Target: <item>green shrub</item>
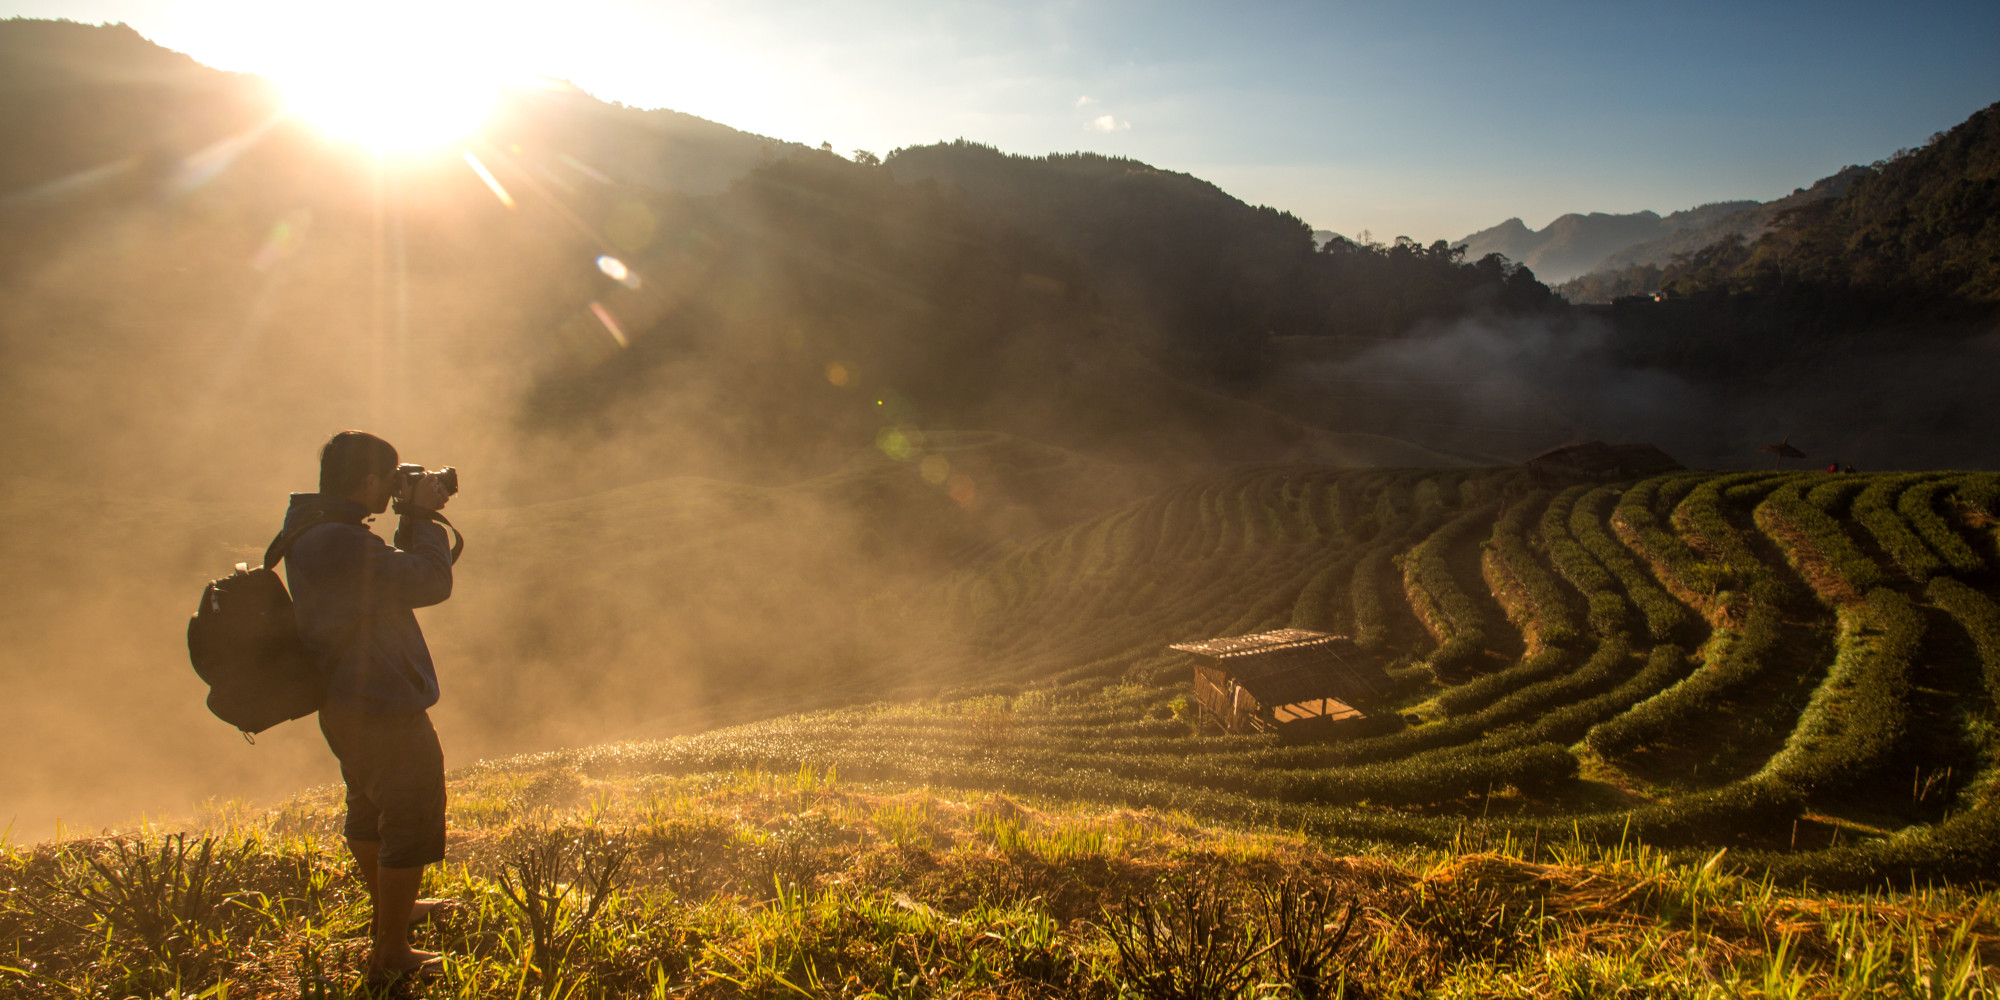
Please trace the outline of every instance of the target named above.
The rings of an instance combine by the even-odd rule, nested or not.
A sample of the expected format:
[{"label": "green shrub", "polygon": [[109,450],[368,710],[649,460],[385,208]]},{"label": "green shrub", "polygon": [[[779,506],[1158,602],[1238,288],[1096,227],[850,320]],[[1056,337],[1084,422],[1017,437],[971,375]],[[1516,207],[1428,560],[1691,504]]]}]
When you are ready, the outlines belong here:
[{"label": "green shrub", "polygon": [[1930,582],[1925,593],[1930,602],[1948,613],[1970,635],[1980,661],[1984,685],[1990,702],[2000,706],[2000,606],[1981,592],[1957,580],[1947,577],[1937,577]]},{"label": "green shrub", "polygon": [[1994,872],[2000,869],[2000,813],[1988,808],[1960,813],[1934,826],[1913,828],[1885,837],[1796,854],[1769,852],[1746,853],[1736,859],[1736,867],[1755,873],[1760,871],[1779,884],[1808,884],[1822,890],[1847,891],[1887,889],[1905,890],[1914,885],[1990,883]]},{"label": "green shrub", "polygon": [[[1804,492],[1811,480],[1799,480],[1774,489],[1755,511],[1757,522],[1787,553],[1797,568],[1811,580],[1810,567],[1814,562],[1835,575],[1846,590],[1845,594],[1821,594],[1829,599],[1840,597],[1856,598],[1886,581],[1881,570],[1825,510],[1806,499]],[[1802,551],[1796,547],[1800,540],[1810,548]]]},{"label": "green shrub", "polygon": [[1529,527],[1536,523],[1549,500],[1547,492],[1539,491],[1510,505],[1496,523],[1489,550],[1504,573],[1513,579],[1527,599],[1524,620],[1517,623],[1525,635],[1540,643],[1559,645],[1575,641],[1581,628],[1569,600],[1555,577],[1537,557],[1528,540]]},{"label": "green shrub", "polygon": [[1613,510],[1612,523],[1630,547],[1651,565],[1653,574],[1686,597],[1698,602],[1705,612],[1711,607],[1716,594],[1728,585],[1723,569],[1705,558],[1675,532],[1671,517],[1654,510],[1652,504],[1656,497],[1656,479],[1637,484],[1621,498]]},{"label": "green shrub", "polygon": [[1986,568],[1984,562],[1965,540],[1936,510],[1936,495],[1954,485],[1942,479],[1915,484],[1905,489],[1897,498],[1897,510],[1916,533],[1942,560],[1952,573],[1963,575],[1977,574]]},{"label": "green shrub", "polygon": [[[1678,646],[1663,643],[1652,648],[1642,669],[1609,691],[1550,711],[1517,730],[1508,731],[1505,735],[1520,742],[1552,742],[1568,744],[1584,738],[1593,727],[1620,714],[1633,705],[1657,693],[1686,673],[1689,667],[1687,653]],[[1623,641],[1607,641],[1579,673],[1613,677],[1630,654]]]},{"label": "green shrub", "polygon": [[1406,760],[1360,768],[1288,773],[1278,793],[1284,801],[1343,802],[1364,800],[1381,804],[1425,804],[1441,802],[1511,786],[1528,790],[1543,789],[1574,777],[1579,765],[1574,755],[1560,745],[1545,743],[1489,754],[1454,751],[1422,755]]},{"label": "green shrub", "polygon": [[1405,592],[1415,614],[1440,644],[1429,659],[1434,670],[1446,671],[1466,665],[1481,655],[1488,640],[1488,624],[1483,613],[1452,575],[1446,560],[1446,552],[1493,518],[1496,510],[1490,506],[1482,506],[1453,518],[1405,554],[1402,565]]},{"label": "green shrub", "polygon": [[1871,476],[1872,481],[1857,497],[1852,508],[1852,517],[1863,525],[1875,539],[1877,543],[1909,578],[1920,583],[1945,570],[1945,566],[1916,533],[1912,531],[1894,509],[1896,495],[1922,477],[1902,475]]},{"label": "green shrub", "polygon": [[1587,841],[1606,843],[1636,840],[1659,846],[1688,844],[1706,847],[1780,833],[1805,811],[1805,800],[1798,790],[1781,783],[1752,778],[1714,789],[1677,796],[1672,800],[1622,813],[1603,814],[1553,826],[1556,832],[1571,832]]},{"label": "green shrub", "polygon": [[[1632,554],[1605,529],[1602,509],[1612,495],[1610,488],[1600,488],[1587,493],[1576,502],[1569,524],[1570,532],[1599,563],[1616,577],[1647,623],[1647,633],[1657,641],[1667,641],[1690,622],[1686,608],[1659,586],[1650,573],[1635,560]],[[1643,503],[1634,507],[1644,511]]]},{"label": "green shrub", "polygon": [[1718,630],[1708,645],[1707,661],[1687,677],[1620,716],[1595,727],[1588,736],[1589,746],[1606,757],[1616,757],[1639,745],[1666,740],[1670,734],[1719,709],[1725,699],[1760,676],[1778,639],[1778,613],[1772,605],[1759,603],[1751,607],[1740,629]]},{"label": "green shrub", "polygon": [[1566,490],[1549,502],[1540,519],[1539,538],[1557,572],[1586,599],[1585,620],[1592,631],[1602,636],[1624,631],[1628,606],[1618,589],[1618,583],[1577,540],[1568,526],[1576,500],[1590,490],[1590,486],[1577,486]]},{"label": "green shrub", "polygon": [[1754,600],[1776,602],[1792,599],[1791,588],[1774,575],[1752,549],[1744,537],[1728,520],[1725,509],[1731,502],[1748,503],[1760,498],[1779,483],[1765,472],[1714,477],[1696,486],[1674,509],[1671,521],[1691,544],[1685,549],[1705,554],[1699,565],[1688,570],[1697,576],[1705,575],[1708,586],[1715,590],[1740,589],[1747,591]]},{"label": "green shrub", "polygon": [[1910,674],[1924,635],[1925,620],[1904,595],[1883,587],[1869,592],[1865,603],[1842,608],[1840,637],[1835,661],[1802,713],[1784,747],[1766,765],[1764,773],[1809,792],[1839,790],[1876,777],[1904,739],[1909,725]]},{"label": "green shrub", "polygon": [[1951,478],[1955,488],[1955,497],[1960,505],[1990,517],[2000,517],[2000,473],[1962,473]]},{"label": "green shrub", "polygon": [[1363,648],[1378,649],[1387,642],[1389,632],[1386,612],[1382,604],[1381,581],[1383,570],[1393,550],[1386,545],[1378,545],[1367,552],[1355,564],[1350,589],[1350,595],[1355,623],[1354,641]]},{"label": "green shrub", "polygon": [[1538,655],[1528,657],[1500,671],[1479,676],[1465,683],[1448,688],[1437,699],[1438,706],[1448,714],[1457,715],[1487,707],[1500,697],[1529,684],[1544,680],[1562,671],[1569,665],[1571,657],[1560,655]]}]

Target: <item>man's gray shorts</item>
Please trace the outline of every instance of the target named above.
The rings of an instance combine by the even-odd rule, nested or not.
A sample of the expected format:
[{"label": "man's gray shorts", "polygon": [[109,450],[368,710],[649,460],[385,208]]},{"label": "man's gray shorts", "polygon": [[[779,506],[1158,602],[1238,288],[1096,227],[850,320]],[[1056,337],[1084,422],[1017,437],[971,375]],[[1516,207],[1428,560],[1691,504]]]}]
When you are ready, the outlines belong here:
[{"label": "man's gray shorts", "polygon": [[379,866],[391,868],[414,868],[444,860],[446,796],[441,746],[426,712],[380,716],[328,702],[319,712],[320,728],[339,763],[347,791],[345,835],[351,841],[380,842]]}]

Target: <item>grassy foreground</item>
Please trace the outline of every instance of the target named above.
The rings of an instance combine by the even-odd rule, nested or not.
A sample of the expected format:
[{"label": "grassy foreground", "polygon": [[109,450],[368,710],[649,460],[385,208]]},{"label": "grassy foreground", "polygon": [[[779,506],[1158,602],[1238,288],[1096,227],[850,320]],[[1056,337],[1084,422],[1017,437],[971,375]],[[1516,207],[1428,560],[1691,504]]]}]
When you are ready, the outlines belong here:
[{"label": "grassy foreground", "polygon": [[[387,992],[436,997],[1436,997],[1979,997],[2000,987],[2000,893],[1951,889],[1828,895],[1734,874],[1714,856],[1684,864],[1646,846],[1478,842],[1471,833],[1448,849],[1348,848],[1295,834],[1207,826],[1182,813],[1086,806],[887,783],[854,783],[814,768],[595,778],[562,755],[486,764],[454,774],[450,860],[431,870],[426,891],[459,904],[417,934],[421,945],[449,955],[443,975]],[[339,790],[322,789],[265,812],[219,806],[182,833],[154,829],[7,850],[0,864],[0,995],[30,997],[309,997],[362,995],[367,900],[339,839]]]}]

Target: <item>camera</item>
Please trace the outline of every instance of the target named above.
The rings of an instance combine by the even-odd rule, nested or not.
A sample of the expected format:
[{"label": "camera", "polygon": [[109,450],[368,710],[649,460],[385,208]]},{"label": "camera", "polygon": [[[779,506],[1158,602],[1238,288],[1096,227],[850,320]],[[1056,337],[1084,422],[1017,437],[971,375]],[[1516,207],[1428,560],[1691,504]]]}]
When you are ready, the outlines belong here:
[{"label": "camera", "polygon": [[427,477],[434,477],[441,486],[446,496],[455,495],[459,490],[456,468],[448,466],[437,470],[429,470],[420,465],[407,463],[396,466],[394,498],[404,502],[412,502],[418,484]]}]

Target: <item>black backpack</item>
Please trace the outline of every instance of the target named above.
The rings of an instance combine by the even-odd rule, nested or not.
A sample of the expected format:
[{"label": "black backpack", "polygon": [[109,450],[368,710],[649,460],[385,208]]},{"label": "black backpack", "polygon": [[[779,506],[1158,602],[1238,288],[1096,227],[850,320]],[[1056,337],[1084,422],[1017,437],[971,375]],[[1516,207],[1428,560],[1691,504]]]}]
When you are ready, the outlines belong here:
[{"label": "black backpack", "polygon": [[276,537],[266,551],[262,566],[252,569],[240,564],[232,576],[209,582],[188,628],[188,646],[193,669],[211,689],[205,702],[213,714],[244,732],[246,739],[278,724],[317,712],[326,697],[332,664],[317,662],[301,640],[288,591],[274,569],[296,540],[311,529],[327,523],[342,523],[346,520],[323,513]]}]

